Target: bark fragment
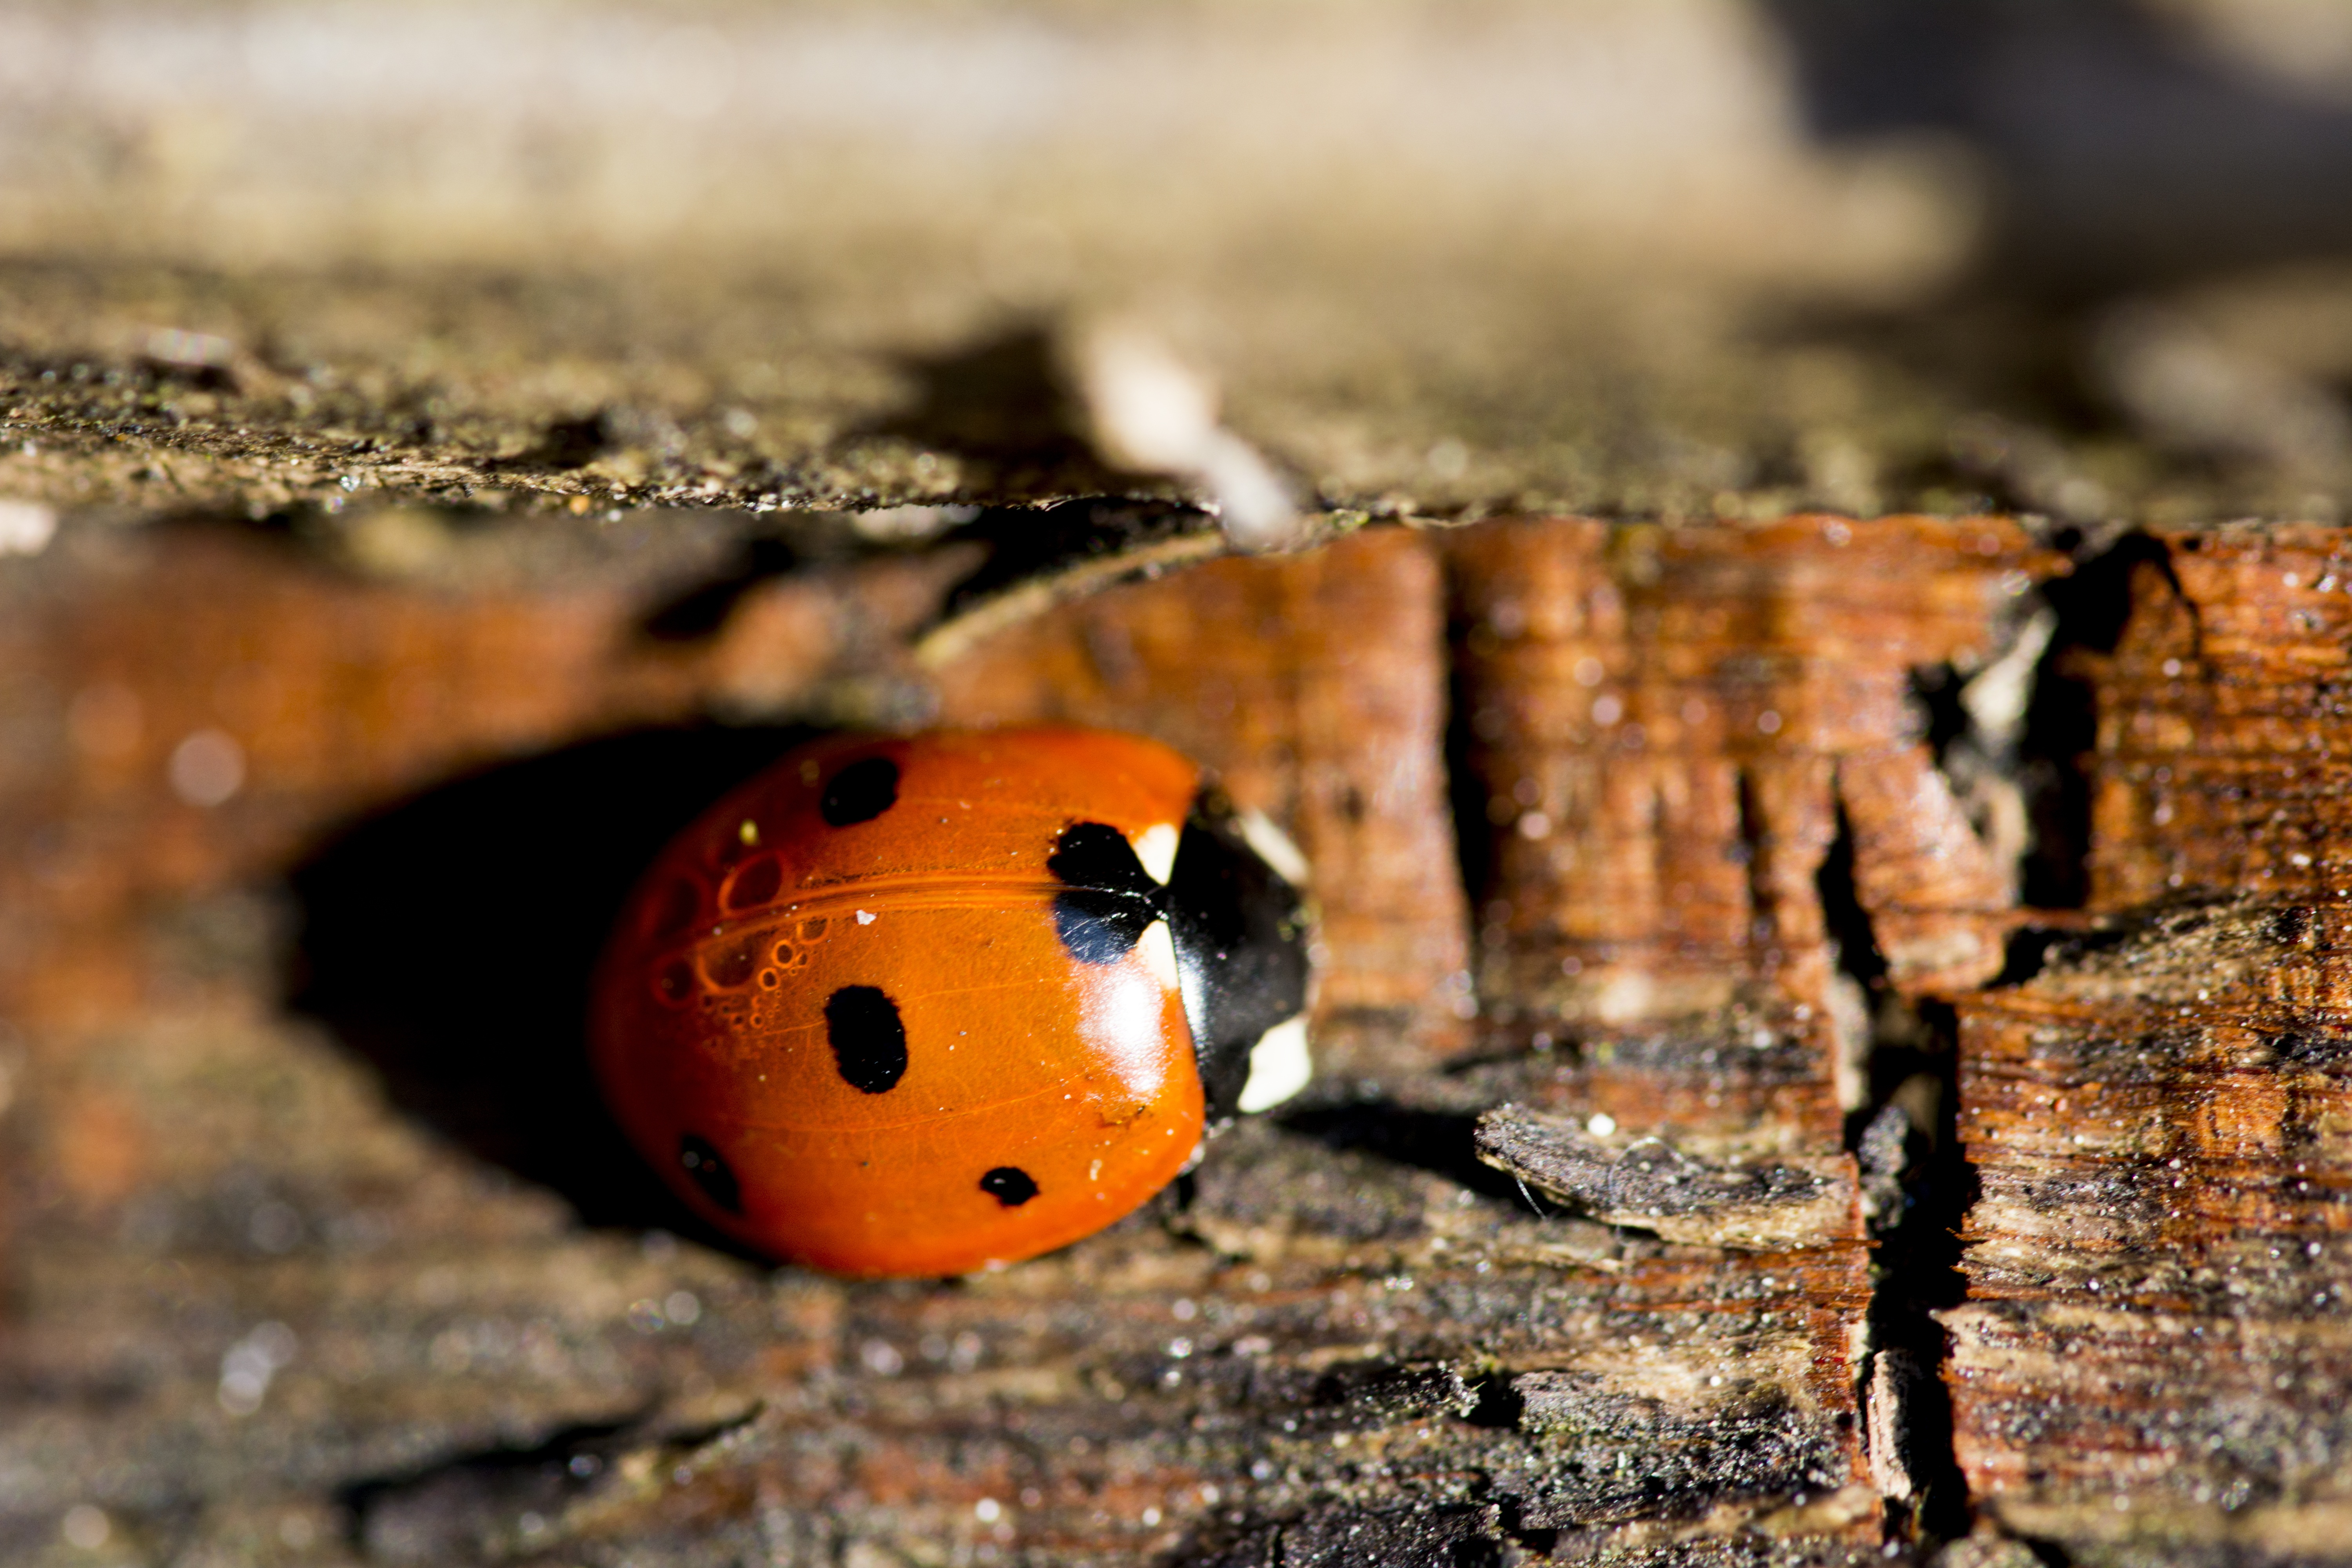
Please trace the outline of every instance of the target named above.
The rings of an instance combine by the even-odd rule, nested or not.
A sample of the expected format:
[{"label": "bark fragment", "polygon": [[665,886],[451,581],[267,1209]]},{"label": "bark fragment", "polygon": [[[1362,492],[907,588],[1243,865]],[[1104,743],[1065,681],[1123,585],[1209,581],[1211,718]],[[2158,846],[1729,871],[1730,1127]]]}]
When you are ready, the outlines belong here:
[{"label": "bark fragment", "polygon": [[1860,1218],[1853,1161],[1844,1155],[1792,1158],[1789,1163],[1733,1163],[1696,1158],[1659,1138],[1606,1141],[1569,1119],[1546,1116],[1507,1104],[1480,1117],[1477,1136],[1480,1160],[1571,1205],[1600,1223],[1645,1228],[1670,1241],[1751,1250],[1798,1247],[1860,1238]]}]

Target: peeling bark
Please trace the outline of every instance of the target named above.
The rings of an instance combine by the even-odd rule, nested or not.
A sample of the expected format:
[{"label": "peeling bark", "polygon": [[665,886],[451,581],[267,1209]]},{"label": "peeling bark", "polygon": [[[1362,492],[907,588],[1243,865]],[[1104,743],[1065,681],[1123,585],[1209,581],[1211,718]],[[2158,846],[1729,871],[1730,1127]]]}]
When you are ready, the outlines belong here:
[{"label": "peeling bark", "polygon": [[1568,1119],[1540,1116],[1507,1104],[1480,1117],[1476,1141],[1480,1160],[1571,1205],[1601,1224],[1647,1229],[1670,1241],[1751,1250],[1799,1247],[1860,1239],[1861,1219],[1852,1159],[1843,1154],[1782,1163],[1734,1163],[1700,1160],[1655,1137],[1609,1142]]}]

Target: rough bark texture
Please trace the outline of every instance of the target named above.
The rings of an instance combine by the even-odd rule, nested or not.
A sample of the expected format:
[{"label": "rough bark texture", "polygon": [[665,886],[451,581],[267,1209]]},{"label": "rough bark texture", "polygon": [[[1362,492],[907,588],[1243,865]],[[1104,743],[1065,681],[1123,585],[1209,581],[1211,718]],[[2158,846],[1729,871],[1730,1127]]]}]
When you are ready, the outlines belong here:
[{"label": "rough bark texture", "polygon": [[[636,1167],[594,1105],[576,1055],[580,981],[626,881],[671,826],[797,731],[658,728],[712,704],[821,713],[920,683],[898,640],[937,605],[959,557],[883,558],[752,587],[704,641],[648,639],[646,586],[464,595],[352,580],[268,542],[221,532],[73,531],[14,582],[7,966],[14,1163],[4,1523],[13,1553],[65,1552],[93,1518],[132,1557],[282,1561],[1459,1563],[1616,1548],[1662,1561],[1814,1561],[1875,1548],[1879,1527],[1856,1400],[1869,1276],[1853,1226],[1720,1247],[1673,1224],[1622,1229],[1549,1211],[1475,1158],[1475,1115],[1507,1098],[1595,1110],[1577,1042],[1474,1041],[1443,762],[1447,593],[1433,542],[1396,530],[1295,560],[1234,561],[1066,607],[961,662],[925,701],[965,720],[1055,715],[1139,724],[1196,748],[1296,833],[1324,867],[1326,1082],[1286,1113],[1226,1133],[1202,1168],[1143,1215],[1046,1261],[966,1282],[857,1287],[760,1267],[713,1247]],[[1852,1216],[1856,1192],[1811,1056],[1797,1097],[1744,1096],[1755,1040],[1688,1018],[1670,1037],[1595,1047],[1623,1150],[1640,1131],[1699,1126],[1717,1142],[1805,1152],[1812,1200]],[[240,776],[207,782],[190,736],[232,746]]]},{"label": "rough bark texture", "polygon": [[1967,1230],[1970,1303],[1948,1313],[1959,1458],[2000,1522],[2094,1561],[2341,1561],[2352,1541],[2352,1502],[2346,1494],[2344,1210],[2347,1110],[2340,905],[2260,900],[2193,908],[2159,917],[2022,988],[1964,1007],[1961,1130],[1983,1185]]},{"label": "rough bark texture", "polygon": [[[1567,1028],[1623,1044],[1583,1052],[1581,1092],[1624,1120],[1648,1123],[1664,1065],[1679,1057],[1695,1073],[1674,1110],[1675,1124],[1724,1138],[1785,1137],[1791,1151],[1838,1148],[1841,1110],[1857,1107],[1870,1028],[1853,973],[1840,971],[1840,943],[1869,945],[1897,990],[1979,983],[1997,971],[2011,894],[2006,866],[1979,838],[1926,744],[1909,684],[1919,667],[1979,668],[2006,641],[2002,625],[2036,577],[2063,566],[2007,521],[1802,518],[1744,531],[1623,529],[1581,521],[1512,521],[1459,534],[1452,552],[1458,585],[1460,709],[1469,777],[1461,809],[1486,851],[1477,858],[1483,986],[1494,1022],[1543,1049]],[[1822,880],[1834,847],[1843,850],[1829,890],[1859,909],[1862,926],[1832,931]],[[1622,1069],[1633,1101],[1621,1110],[1607,1082]],[[1708,1045],[1664,1044],[1681,1032]]]},{"label": "rough bark texture", "polygon": [[1947,1314],[1959,1458],[1972,1487],[2008,1527],[2095,1562],[2336,1562],[2352,1553],[2352,1503],[2345,1493],[2345,1230],[2347,1095],[2339,683],[2345,662],[2344,533],[2334,529],[2238,527],[2157,536],[2133,557],[2131,614],[2113,651],[2073,656],[2096,694],[2092,891],[2107,922],[2031,983],[1962,1004],[1960,1130],[1983,1192],[1967,1224],[1969,1303]]},{"label": "rough bark texture", "polygon": [[[1366,532],[1301,557],[1219,561],[1034,611],[925,669],[920,634],[1102,555],[866,549],[766,576],[680,530],[653,556],[465,590],[430,572],[390,582],[300,542],[219,529],[76,526],[6,578],[5,947],[11,1286],[0,1545],[28,1561],[288,1562],[1446,1563],[1517,1560],[1838,1562],[1956,1511],[1944,1443],[1991,1532],[1953,1551],[1995,1562],[2003,1532],[2094,1561],[2340,1561],[2344,1524],[2336,1144],[2344,1121],[2331,681],[2343,658],[2336,531],[2255,527],[2127,540],[2068,580],[2040,695],[2019,674],[2048,633],[2030,585],[2062,564],[2004,522],[1806,519],[1731,533],[1549,520]],[[580,985],[619,895],[667,831],[816,720],[1068,719],[1139,727],[1193,751],[1296,836],[1323,869],[1322,1083],[1283,1114],[1240,1126],[1145,1214],[1049,1259],[970,1281],[853,1287],[731,1255],[677,1210],[618,1142],[579,1068]],[[1934,1005],[1958,999],[1959,1135],[1979,1187],[1947,1348],[1911,1313],[1937,1298]],[[2084,806],[2094,907],[2057,947],[2014,907],[2018,820]],[[2083,792],[2000,793],[2053,710],[2096,713]],[[541,535],[519,525],[426,537],[415,560],[526,561]],[[1156,548],[1113,518],[1105,550]]]}]

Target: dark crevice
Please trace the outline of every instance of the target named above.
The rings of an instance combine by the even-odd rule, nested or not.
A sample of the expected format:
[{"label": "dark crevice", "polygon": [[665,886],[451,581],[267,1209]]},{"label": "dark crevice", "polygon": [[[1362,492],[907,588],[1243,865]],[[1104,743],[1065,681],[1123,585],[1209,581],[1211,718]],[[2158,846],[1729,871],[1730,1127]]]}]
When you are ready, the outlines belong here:
[{"label": "dark crevice", "polygon": [[493,471],[566,471],[583,468],[618,445],[612,417],[603,411],[586,416],[552,422],[545,427],[539,441],[527,450],[510,458],[495,459],[485,466]]},{"label": "dark crevice", "polygon": [[933,623],[935,628],[971,614],[982,605],[1033,583],[1045,583],[1093,570],[1108,570],[1115,578],[1130,574],[1120,569],[1121,560],[1132,560],[1132,576],[1149,576],[1163,569],[1148,552],[1177,539],[1215,534],[1216,520],[1198,508],[1181,504],[1105,496],[1073,500],[1038,508],[989,508],[945,536],[946,541],[983,545],[988,552],[978,568],[951,586]]},{"label": "dark crevice", "polygon": [[[1470,616],[1449,558],[1441,552],[1446,614],[1442,653],[1446,679],[1442,756],[1456,870],[1464,894],[1466,922],[1464,949],[1470,958],[1470,973],[1484,987],[1509,925],[1507,906],[1489,907],[1495,879],[1498,801],[1507,801],[1479,764],[1482,747],[1499,737],[1504,718],[1499,709],[1479,707],[1477,658],[1481,645],[1490,646],[1494,633]],[[1454,1071],[1470,1065],[1467,1057],[1455,1058]]]},{"label": "dark crevice", "polygon": [[2072,925],[2025,925],[2010,933],[2005,944],[2003,966],[1985,988],[1995,989],[2028,983],[2054,963],[2068,963],[2126,940],[2130,933],[2126,928],[2086,930]]},{"label": "dark crevice", "polygon": [[1736,781],[1738,850],[1743,858],[1748,909],[1752,911],[1759,937],[1769,929],[1766,923],[1781,902],[1769,878],[1768,831],[1753,773],[1744,766],[1738,771]]},{"label": "dark crevice", "polygon": [[1514,1542],[1538,1560],[1552,1558],[1557,1551],[1562,1531],[1555,1528],[1523,1528],[1506,1517],[1506,1531]]},{"label": "dark crevice", "polygon": [[1476,1380],[1469,1385],[1475,1402],[1462,1418],[1473,1426],[1486,1429],[1508,1431],[1517,1429],[1524,1411],[1524,1400],[1507,1375],[1494,1374]]},{"label": "dark crevice", "polygon": [[756,1404],[748,1413],[719,1421],[675,1427],[646,1412],[621,1421],[569,1426],[533,1445],[489,1447],[459,1454],[390,1476],[365,1479],[343,1487],[337,1495],[349,1521],[349,1542],[370,1563],[420,1565],[502,1560],[513,1553],[507,1541],[519,1530],[529,1542],[530,1515],[551,1525],[573,1500],[614,1481],[614,1471],[652,1451],[668,1459],[689,1454],[759,1418]]},{"label": "dark crevice", "polygon": [[1514,1178],[1480,1162],[1475,1147],[1475,1116],[1412,1110],[1384,1101],[1365,1101],[1296,1111],[1277,1118],[1284,1130],[1315,1140],[1334,1150],[1360,1152],[1435,1173],[1486,1196],[1516,1204],[1523,1201]]},{"label": "dark crevice", "polygon": [[[1947,1338],[1932,1313],[1958,1305],[1965,1296],[1960,1229],[1977,1190],[1977,1178],[1957,1140],[1955,1013],[1943,1005],[1921,1010],[1939,1070],[1931,1076],[1940,1090],[1927,1108],[1910,1096],[1885,1103],[1901,1103],[1907,1119],[1926,1109],[1933,1121],[1924,1131],[1914,1120],[1904,1131],[1900,1223],[1882,1223],[1874,1264],[1875,1286],[1868,1318],[1871,1342],[1878,1353],[1894,1352],[1911,1373],[1903,1379],[1903,1461],[1915,1489],[1908,1505],[1889,1502],[1889,1531],[1895,1537],[1942,1541],[1967,1534],[1972,1511],[1954,1445],[1954,1415],[1939,1370],[1948,1356]],[[1874,1079],[1895,1079],[1898,1069],[1874,1072]]]},{"label": "dark crevice", "polygon": [[1827,933],[1835,947],[1839,969],[1874,995],[1884,984],[1888,965],[1877,946],[1870,918],[1860,902],[1855,876],[1854,845],[1851,824],[1842,801],[1836,805],[1834,836],[1816,872],[1815,882]]},{"label": "dark crevice", "polygon": [[2072,1568],[2075,1559],[2059,1542],[2031,1537],[2016,1537],[2044,1568]]},{"label": "dark crevice", "polygon": [[1475,763],[1478,743],[1474,683],[1465,648],[1466,631],[1460,624],[1450,624],[1444,664],[1448,672],[1447,711],[1444,737],[1444,758],[1458,871],[1475,927],[1491,888],[1494,859],[1489,783]]},{"label": "dark crevice", "polygon": [[2079,553],[2073,574],[2045,584],[2042,595],[2056,615],[2056,626],[2036,669],[2018,744],[2017,769],[2029,816],[2032,840],[2021,872],[2021,901],[2031,909],[2080,909],[2089,900],[2092,802],[2088,759],[2097,741],[2095,689],[2084,657],[2111,654],[2119,644],[2132,605],[2131,578],[2143,565],[2154,568],[2177,591],[2179,586],[2162,544],[2146,534],[2133,533],[2103,546],[2070,531],[2053,540],[2057,547]]},{"label": "dark crevice", "polygon": [[1886,1529],[1889,1541],[1948,1540],[1966,1533],[1969,1518],[1967,1490],[1954,1448],[1950,1405],[1937,1372],[1946,1355],[1943,1333],[1930,1313],[1961,1300],[1958,1233],[1974,1186],[1956,1139],[1957,1061],[1954,1011],[1948,1003],[1912,1004],[1887,984],[1888,968],[1855,887],[1853,828],[1841,804],[1835,836],[1816,876],[1818,892],[1841,972],[1862,989],[1868,1001],[1871,1034],[1865,1104],[1848,1118],[1846,1143],[1864,1167],[1865,1186],[1879,1207],[1871,1227],[1879,1243],[1867,1319],[1874,1354],[1913,1372],[1901,1379],[1903,1463],[1912,1477],[1915,1493],[1908,1502],[1888,1500]]},{"label": "dark crevice", "polygon": [[1959,670],[1948,662],[1912,668],[1908,674],[1908,698],[1920,726],[1920,738],[1927,744],[1939,769],[1947,768],[1955,745],[1969,735],[1973,724],[1963,696],[1968,681]]},{"label": "dark crevice", "polygon": [[337,1498],[349,1521],[349,1543],[366,1561],[394,1564],[477,1560],[489,1536],[529,1510],[551,1519],[569,1500],[594,1487],[613,1458],[629,1446],[626,1434],[641,1416],[630,1420],[568,1426],[532,1445],[492,1447],[448,1457],[396,1474],[358,1480],[341,1489]]},{"label": "dark crevice", "polygon": [[1052,471],[1066,468],[1101,469],[1087,436],[1087,416],[1073,394],[1049,331],[1035,326],[1024,326],[939,353],[908,355],[901,365],[914,385],[915,396],[907,406],[869,426],[873,432],[1013,468]]}]

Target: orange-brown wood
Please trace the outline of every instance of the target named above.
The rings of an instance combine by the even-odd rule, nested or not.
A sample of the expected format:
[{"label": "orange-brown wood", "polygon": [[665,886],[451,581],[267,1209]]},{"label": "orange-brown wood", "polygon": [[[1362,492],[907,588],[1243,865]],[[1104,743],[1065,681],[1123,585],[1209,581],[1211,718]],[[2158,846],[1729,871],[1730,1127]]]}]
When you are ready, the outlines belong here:
[{"label": "orange-brown wood", "polygon": [[[1159,1192],[1191,1155],[1202,1131],[1203,1100],[1164,922],[1113,963],[1080,963],[1056,934],[1050,854],[1073,823],[1103,822],[1135,844],[1172,849],[1199,780],[1193,764],[1154,742],[1055,728],[830,742],[795,752],[716,806],[665,852],[631,902],[601,972],[593,1026],[598,1068],[616,1112],[637,1146],[703,1214],[761,1249],[846,1275],[950,1275],[1029,1257],[1102,1228]],[[873,987],[890,999],[904,1032],[904,1071],[880,1090],[858,1086],[828,1037],[827,1001],[845,987]],[[826,788],[850,765],[879,757],[897,767],[895,801],[873,818],[835,825],[820,809]],[[681,1140],[692,1135],[719,1150],[740,1191],[740,1213],[719,1205],[680,1163]],[[1010,1203],[982,1186],[982,1176],[1005,1167],[1024,1173],[1035,1195]]]}]

